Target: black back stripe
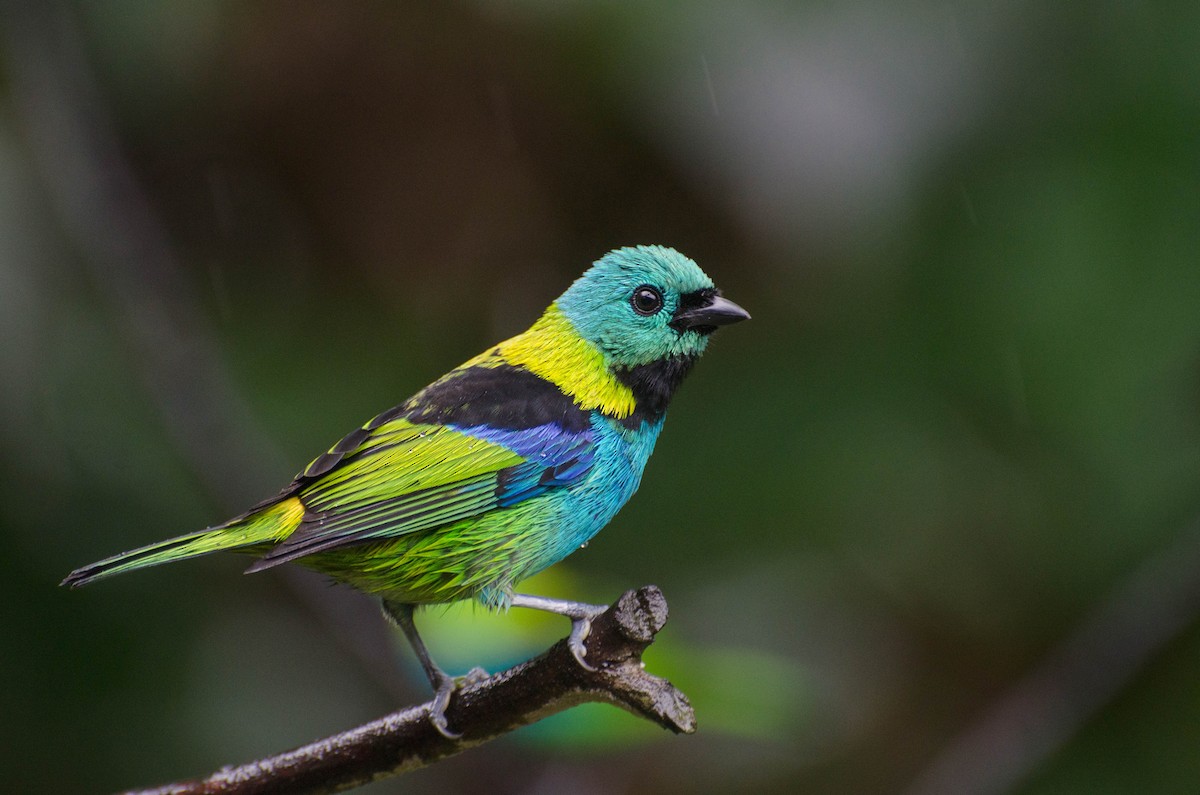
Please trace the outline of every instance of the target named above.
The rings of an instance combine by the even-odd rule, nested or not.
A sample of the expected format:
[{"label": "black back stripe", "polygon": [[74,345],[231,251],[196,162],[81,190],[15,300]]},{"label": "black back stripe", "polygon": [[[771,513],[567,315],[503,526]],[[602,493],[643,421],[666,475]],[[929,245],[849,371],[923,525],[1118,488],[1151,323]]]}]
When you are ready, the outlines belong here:
[{"label": "black back stripe", "polygon": [[588,414],[557,386],[525,369],[509,365],[493,366],[477,366],[454,372],[424,389],[409,402],[406,418],[415,423],[473,426],[484,425],[497,429],[523,430],[553,423],[568,432],[581,432],[591,428]]}]

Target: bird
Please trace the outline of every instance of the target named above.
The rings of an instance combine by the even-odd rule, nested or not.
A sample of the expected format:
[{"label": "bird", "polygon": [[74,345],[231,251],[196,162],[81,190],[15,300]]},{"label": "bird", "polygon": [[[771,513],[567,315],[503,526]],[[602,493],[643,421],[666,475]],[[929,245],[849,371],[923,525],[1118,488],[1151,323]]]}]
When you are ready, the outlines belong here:
[{"label": "bird", "polygon": [[473,599],[490,609],[534,608],[562,615],[573,621],[568,646],[578,663],[590,670],[585,641],[601,606],[516,592],[516,584],[586,545],[634,494],[662,429],[669,402],[719,327],[749,319],[748,312],[724,297],[695,262],[672,248],[654,245],[618,248],[597,259],[527,330],[484,351],[350,433],[317,458],[277,494],[222,524],[121,553],[71,572],[61,583],[72,588],[125,572],[225,550],[255,555],[247,574],[295,562],[380,599],[384,613],[405,635],[436,694],[426,709],[436,730],[453,739],[445,714],[457,682],[433,661],[414,623],[414,608]]}]

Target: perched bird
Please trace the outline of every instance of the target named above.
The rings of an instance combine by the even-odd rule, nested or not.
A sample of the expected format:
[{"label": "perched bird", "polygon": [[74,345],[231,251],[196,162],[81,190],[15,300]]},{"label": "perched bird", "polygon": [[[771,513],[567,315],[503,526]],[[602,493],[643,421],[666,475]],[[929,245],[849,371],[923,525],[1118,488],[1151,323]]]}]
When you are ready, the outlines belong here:
[{"label": "perched bird", "polygon": [[429,715],[440,732],[452,737],[444,714],[456,682],[433,662],[413,623],[414,607],[474,598],[489,608],[528,607],[563,614],[574,622],[569,642],[576,659],[587,668],[585,641],[592,620],[604,607],[514,593],[517,582],[563,559],[602,529],[636,490],[660,431],[669,401],[706,346],[715,328],[749,318],[743,309],[723,297],[695,262],[668,247],[638,246],[608,252],[571,285],[528,330],[489,349],[343,438],[276,495],[223,524],[123,553],[73,571],[62,583],[73,587],[127,571],[225,550],[259,556],[247,573],[294,561],[382,599],[384,611],[405,633],[436,692]]}]

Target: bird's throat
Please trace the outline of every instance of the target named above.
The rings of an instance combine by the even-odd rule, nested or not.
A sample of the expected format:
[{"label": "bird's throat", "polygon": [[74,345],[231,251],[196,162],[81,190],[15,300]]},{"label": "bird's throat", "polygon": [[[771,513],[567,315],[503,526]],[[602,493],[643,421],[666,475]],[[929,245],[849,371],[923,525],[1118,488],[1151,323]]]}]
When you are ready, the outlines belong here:
[{"label": "bird's throat", "polygon": [[614,375],[628,387],[634,396],[636,409],[621,422],[628,427],[636,427],[643,421],[653,422],[661,418],[665,412],[672,397],[697,360],[699,356],[676,356],[633,367],[615,369]]}]

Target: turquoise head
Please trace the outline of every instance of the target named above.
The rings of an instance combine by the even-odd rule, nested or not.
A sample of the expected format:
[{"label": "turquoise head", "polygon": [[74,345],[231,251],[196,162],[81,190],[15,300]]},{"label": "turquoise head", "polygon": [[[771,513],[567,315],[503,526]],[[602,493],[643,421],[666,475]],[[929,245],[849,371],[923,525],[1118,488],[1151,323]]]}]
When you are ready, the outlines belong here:
[{"label": "turquoise head", "polygon": [[693,260],[666,246],[637,246],[613,250],[592,265],[555,303],[582,337],[601,351],[612,370],[627,370],[662,362],[692,363],[704,351],[711,333],[719,326],[750,318],[747,312],[721,296],[711,280]]}]

